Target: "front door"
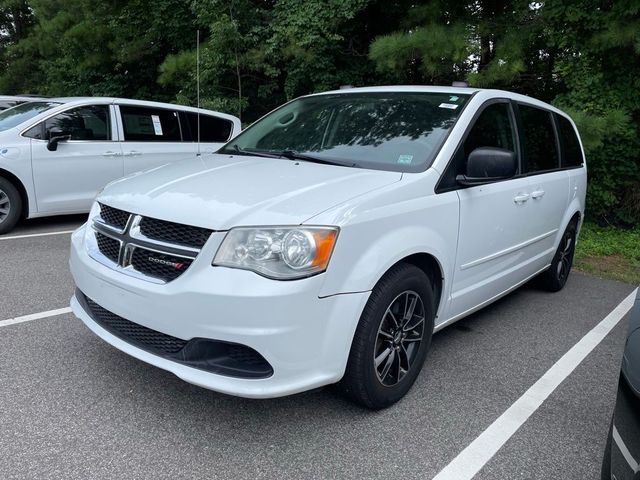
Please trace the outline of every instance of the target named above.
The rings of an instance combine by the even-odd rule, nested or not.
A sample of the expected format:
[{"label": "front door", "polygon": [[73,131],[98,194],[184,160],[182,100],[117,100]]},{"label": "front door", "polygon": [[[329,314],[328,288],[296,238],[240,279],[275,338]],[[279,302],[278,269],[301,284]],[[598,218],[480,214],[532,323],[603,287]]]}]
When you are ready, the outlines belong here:
[{"label": "front door", "polygon": [[[110,105],[92,105],[73,108],[45,120],[41,126],[43,140],[31,139],[33,177],[35,186],[38,211],[49,213],[71,213],[88,211],[97,193],[108,183],[123,176],[123,161],[119,142],[114,141]],[[59,141],[56,150],[51,151],[47,148],[48,139],[53,136],[68,136],[68,140]]]},{"label": "front door", "polygon": [[[531,229],[529,228],[531,212],[529,178],[518,175],[512,179],[457,190],[460,204],[460,221],[457,254],[451,296],[449,318],[460,315],[485,303],[525,278],[529,270]],[[508,101],[499,101],[487,105],[477,118],[458,153],[459,157],[457,168],[463,173],[466,169],[466,159],[473,150],[480,147],[496,147],[519,152],[512,106]]]}]

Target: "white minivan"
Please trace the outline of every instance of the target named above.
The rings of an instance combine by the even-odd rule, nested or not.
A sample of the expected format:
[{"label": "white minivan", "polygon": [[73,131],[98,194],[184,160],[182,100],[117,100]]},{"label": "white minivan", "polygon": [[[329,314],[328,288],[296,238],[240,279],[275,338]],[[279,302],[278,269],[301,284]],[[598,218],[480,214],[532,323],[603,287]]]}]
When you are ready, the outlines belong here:
[{"label": "white minivan", "polygon": [[72,235],[70,266],[77,288],[71,303],[75,315],[105,341],[134,357],[174,373],[185,381],[224,393],[255,398],[277,397],[335,383],[351,398],[369,408],[383,408],[399,400],[409,390],[423,366],[433,333],[485,306],[537,276],[541,286],[555,292],[565,285],[571,268],[576,238],[583,218],[587,176],[582,146],[573,121],[558,109],[528,97],[503,91],[462,88],[404,86],[347,89],[297,98],[262,118],[213,155],[167,166],[110,184],[96,199],[87,223]]},{"label": "white minivan", "polygon": [[[217,112],[193,108],[161,103],[112,98],[73,98],[47,99],[24,103],[0,112],[0,234],[10,231],[21,217],[29,218],[52,215],[88,212],[97,192],[107,183],[132,173],[195,156],[199,148],[202,153],[211,153],[239,133],[241,127],[239,119],[233,116]],[[199,127],[201,144],[197,145]]]}]

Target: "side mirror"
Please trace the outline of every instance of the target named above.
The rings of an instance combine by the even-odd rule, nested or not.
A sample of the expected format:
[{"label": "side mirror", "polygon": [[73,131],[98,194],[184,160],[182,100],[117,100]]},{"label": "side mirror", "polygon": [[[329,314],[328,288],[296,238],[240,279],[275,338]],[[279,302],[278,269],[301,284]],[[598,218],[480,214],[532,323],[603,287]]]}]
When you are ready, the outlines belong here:
[{"label": "side mirror", "polygon": [[58,129],[51,129],[47,131],[48,140],[47,149],[50,151],[56,151],[58,147],[58,143],[62,141],[68,141],[71,137],[70,132],[63,131]]},{"label": "side mirror", "polygon": [[510,178],[516,174],[518,168],[516,154],[512,151],[500,148],[490,147],[479,147],[472,151],[468,156],[466,174],[457,176],[456,180],[459,184],[467,186],[480,185]]}]

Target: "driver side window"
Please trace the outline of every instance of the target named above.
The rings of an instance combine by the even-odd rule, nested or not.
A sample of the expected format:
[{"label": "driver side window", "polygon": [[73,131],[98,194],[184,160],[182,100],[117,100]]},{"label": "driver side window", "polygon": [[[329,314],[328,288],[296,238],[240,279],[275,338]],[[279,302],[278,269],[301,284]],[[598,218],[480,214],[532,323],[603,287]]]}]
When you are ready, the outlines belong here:
[{"label": "driver side window", "polygon": [[445,173],[436,191],[439,193],[457,189],[459,186],[456,181],[456,176],[465,174],[467,170],[467,159],[472,151],[481,147],[494,147],[508,150],[517,153],[515,129],[511,115],[510,104],[505,102],[489,104],[480,114],[475,121],[462,145],[458,149],[452,162]]},{"label": "driver side window", "polygon": [[509,150],[515,153],[515,136],[512,126],[509,108],[509,104],[505,103],[496,103],[488,106],[477,119],[468,136],[464,143],[463,147],[466,167],[466,159],[473,150],[480,147],[494,147]]},{"label": "driver side window", "polygon": [[61,113],[45,121],[45,138],[48,139],[52,137],[64,135],[70,135],[70,140],[97,141],[109,141],[112,139],[111,132],[109,105],[97,105],[95,106],[84,106],[72,109]]}]

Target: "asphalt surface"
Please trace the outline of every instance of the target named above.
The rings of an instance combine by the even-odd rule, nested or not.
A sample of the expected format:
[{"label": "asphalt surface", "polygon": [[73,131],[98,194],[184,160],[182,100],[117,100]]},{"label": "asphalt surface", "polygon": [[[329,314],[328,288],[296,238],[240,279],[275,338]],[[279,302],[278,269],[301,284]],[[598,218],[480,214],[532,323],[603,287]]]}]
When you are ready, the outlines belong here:
[{"label": "asphalt surface", "polygon": [[[170,374],[134,359],[105,344],[70,314],[0,327],[0,479],[46,478],[281,478],[370,478],[431,479],[509,407],[563,355],[614,308],[635,287],[573,272],[564,290],[553,295],[527,285],[494,304],[435,335],[425,368],[405,400],[382,412],[370,412],[348,403],[328,388],[280,399],[256,401],[226,396],[187,384]],[[477,479],[597,479],[614,401],[626,326],[624,319],[565,381],[477,475]],[[74,287],[68,269],[69,234],[0,240],[0,320],[67,306]],[[24,222],[11,236],[73,229],[85,220],[82,216]]]}]

